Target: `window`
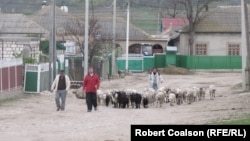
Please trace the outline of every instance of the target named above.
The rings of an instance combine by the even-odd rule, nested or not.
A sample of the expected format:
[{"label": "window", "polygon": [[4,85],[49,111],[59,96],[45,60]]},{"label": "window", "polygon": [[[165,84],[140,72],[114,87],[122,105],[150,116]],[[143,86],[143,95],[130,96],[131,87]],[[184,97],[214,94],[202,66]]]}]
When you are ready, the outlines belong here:
[{"label": "window", "polygon": [[195,47],[195,55],[207,55],[207,44],[196,44]]},{"label": "window", "polygon": [[240,55],[240,45],[238,44],[228,44],[228,55],[235,56]]},{"label": "window", "polygon": [[152,46],[144,45],[146,46],[142,46],[143,53],[145,56],[149,56],[152,55]]}]

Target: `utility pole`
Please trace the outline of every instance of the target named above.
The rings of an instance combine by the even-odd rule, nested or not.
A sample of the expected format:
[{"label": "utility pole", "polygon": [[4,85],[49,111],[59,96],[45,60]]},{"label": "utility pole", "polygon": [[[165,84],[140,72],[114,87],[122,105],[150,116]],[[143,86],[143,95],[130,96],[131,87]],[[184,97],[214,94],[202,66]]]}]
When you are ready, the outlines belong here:
[{"label": "utility pole", "polygon": [[130,5],[130,0],[128,0],[127,7],[127,24],[126,31],[127,29],[126,34],[126,67],[125,68],[126,72],[130,71],[128,69],[128,57],[129,43],[129,13],[130,9],[129,11]]},{"label": "utility pole", "polygon": [[88,73],[88,35],[89,31],[88,33],[89,23],[89,0],[85,0],[85,29],[84,44],[84,75],[85,77]]},{"label": "utility pole", "polygon": [[56,21],[56,15],[55,10],[56,4],[56,0],[53,0],[53,29],[52,27],[53,31],[52,33],[53,37],[52,35],[53,39],[52,37],[53,41],[53,47],[52,45],[53,49],[53,78],[54,80],[57,73],[56,64],[57,59],[56,44],[56,32],[55,34],[56,30],[56,25],[55,27],[56,23],[55,25]]},{"label": "utility pole", "polygon": [[55,73],[54,73],[56,69],[55,67],[56,65],[54,64],[55,48],[54,50],[55,46],[54,43],[55,37],[55,33],[54,35],[55,29],[55,0],[53,0],[52,7],[51,5],[50,12],[51,23],[52,22],[50,29],[51,28],[50,32],[49,47],[49,85],[51,86],[55,76]]},{"label": "utility pole", "polygon": [[113,40],[112,55],[112,75],[115,74],[115,69],[116,63],[115,61],[116,59],[115,55],[116,51],[115,53],[116,47],[116,41],[115,43],[116,39],[116,0],[114,0],[113,3]]},{"label": "utility pole", "polygon": [[157,19],[157,24],[156,28],[157,26],[156,34],[160,33],[159,32],[160,26],[160,10],[161,2],[162,1],[158,0],[158,6]]},{"label": "utility pole", "polygon": [[[243,91],[249,90],[249,76],[250,78],[249,71],[249,60],[248,62],[249,56],[249,36],[248,19],[248,14],[247,5],[246,5],[244,0],[241,0],[241,21],[242,27],[241,25],[242,35],[242,67],[242,87]],[[249,73],[246,73],[247,72]]]}]

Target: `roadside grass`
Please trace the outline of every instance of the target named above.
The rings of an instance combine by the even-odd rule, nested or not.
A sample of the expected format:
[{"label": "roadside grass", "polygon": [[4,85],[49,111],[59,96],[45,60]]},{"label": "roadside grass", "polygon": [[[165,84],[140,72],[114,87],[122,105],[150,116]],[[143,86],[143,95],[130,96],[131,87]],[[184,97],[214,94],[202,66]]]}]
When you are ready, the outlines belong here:
[{"label": "roadside grass", "polygon": [[249,114],[243,115],[239,117],[235,118],[231,118],[226,120],[220,120],[216,119],[211,121],[206,124],[209,125],[250,125],[250,112]]},{"label": "roadside grass", "polygon": [[21,95],[17,95],[15,96],[2,99],[0,99],[0,106],[4,106],[3,105],[11,103],[16,102],[23,99],[31,98],[37,95],[31,94],[19,94]]}]

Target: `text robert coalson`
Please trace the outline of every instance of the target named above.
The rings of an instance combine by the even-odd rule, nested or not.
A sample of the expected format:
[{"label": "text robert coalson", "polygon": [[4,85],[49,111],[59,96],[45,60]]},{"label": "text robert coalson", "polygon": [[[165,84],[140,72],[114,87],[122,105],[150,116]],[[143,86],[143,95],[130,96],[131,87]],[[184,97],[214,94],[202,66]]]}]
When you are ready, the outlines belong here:
[{"label": "text robert coalson", "polygon": [[236,138],[243,141],[248,140],[250,139],[248,131],[250,132],[249,126],[247,125],[237,125],[239,126],[233,125],[131,125],[131,141],[141,139],[146,137],[149,138],[154,138],[158,140],[160,139],[165,140],[163,139],[171,138],[188,137],[196,140],[205,139],[213,139],[213,140],[217,139],[228,138],[232,139],[233,138],[237,139]]}]

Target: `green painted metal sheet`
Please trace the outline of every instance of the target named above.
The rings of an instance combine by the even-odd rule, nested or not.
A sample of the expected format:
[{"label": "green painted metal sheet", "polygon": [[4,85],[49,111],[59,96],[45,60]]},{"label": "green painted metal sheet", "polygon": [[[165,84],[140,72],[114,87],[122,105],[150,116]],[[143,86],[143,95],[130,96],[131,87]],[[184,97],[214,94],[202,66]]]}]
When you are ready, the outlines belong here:
[{"label": "green painted metal sheet", "polygon": [[144,64],[143,62],[144,67],[144,71],[151,69],[155,66],[155,58],[152,56],[144,56]]},{"label": "green painted metal sheet", "polygon": [[37,84],[38,82],[38,72],[26,72],[25,76],[26,75],[25,87],[25,91],[30,92],[37,92],[38,90]]},{"label": "green painted metal sheet", "polygon": [[241,56],[192,56],[178,55],[177,58],[177,66],[180,67],[191,69],[241,69],[242,64],[241,63]]},{"label": "green painted metal sheet", "polygon": [[166,55],[164,54],[155,54],[155,67],[160,68],[164,68],[166,65]]}]

